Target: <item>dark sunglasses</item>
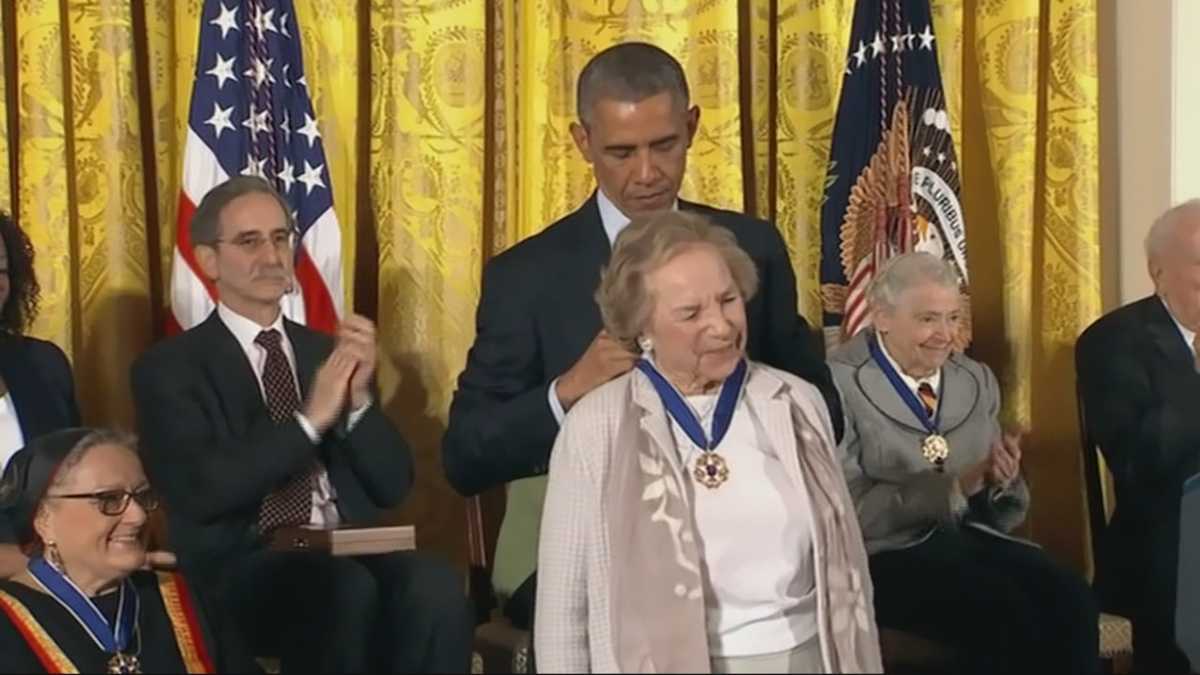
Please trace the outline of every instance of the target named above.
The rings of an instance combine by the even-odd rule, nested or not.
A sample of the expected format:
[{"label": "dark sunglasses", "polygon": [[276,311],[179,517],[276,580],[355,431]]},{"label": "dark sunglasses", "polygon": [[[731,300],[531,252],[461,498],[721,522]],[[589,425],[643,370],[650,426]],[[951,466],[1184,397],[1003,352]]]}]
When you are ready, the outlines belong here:
[{"label": "dark sunglasses", "polygon": [[61,494],[45,495],[50,499],[88,499],[93,500],[102,514],[108,516],[119,516],[124,514],[131,501],[136,501],[141,508],[148,513],[157,509],[159,505],[159,497],[149,488],[144,488],[137,491],[132,491],[117,489],[100,491],[89,493]]}]

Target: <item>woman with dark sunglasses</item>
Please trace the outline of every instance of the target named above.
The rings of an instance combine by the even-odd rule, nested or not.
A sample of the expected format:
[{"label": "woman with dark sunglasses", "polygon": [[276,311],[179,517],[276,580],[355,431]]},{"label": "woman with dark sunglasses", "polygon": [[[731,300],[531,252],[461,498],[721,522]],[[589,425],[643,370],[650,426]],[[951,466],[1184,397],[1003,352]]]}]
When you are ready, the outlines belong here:
[{"label": "woman with dark sunglasses", "polygon": [[220,640],[202,600],[178,574],[144,571],[147,561],[145,538],[148,515],[158,507],[158,500],[148,484],[132,436],[114,431],[75,428],[54,432],[29,443],[11,458],[0,482],[0,509],[14,528],[18,542],[29,559],[26,569],[0,585],[0,663],[7,672],[248,672],[256,669],[253,661],[237,648],[237,638]]}]

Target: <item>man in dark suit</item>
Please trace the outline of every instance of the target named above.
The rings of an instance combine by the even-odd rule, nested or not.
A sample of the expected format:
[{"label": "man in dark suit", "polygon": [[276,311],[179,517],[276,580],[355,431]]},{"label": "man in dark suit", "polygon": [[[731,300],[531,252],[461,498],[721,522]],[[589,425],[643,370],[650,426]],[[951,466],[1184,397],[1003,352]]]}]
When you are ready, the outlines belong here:
[{"label": "man in dark suit", "polygon": [[1096,565],[1096,586],[1105,609],[1131,617],[1134,631],[1134,656],[1138,671],[1161,673],[1188,672],[1188,661],[1175,642],[1175,616],[1181,497],[1184,480],[1200,471],[1200,381],[1197,333],[1200,329],[1200,199],[1172,208],[1153,225],[1145,243],[1149,269],[1157,294],[1115,310],[1097,321],[1084,332],[1076,345],[1076,362],[1089,433],[1099,445],[1114,478],[1117,508],[1105,533]]},{"label": "man in dark suit", "polygon": [[633,217],[673,207],[698,212],[732,231],[756,264],[761,282],[758,294],[747,305],[749,357],[797,374],[821,388],[840,438],[842,421],[838,396],[822,358],[819,337],[798,314],[794,275],[783,238],[771,223],[678,199],[688,151],[698,126],[699,108],[691,105],[682,66],[662,49],[643,43],[626,43],[602,51],[585,66],[578,83],[578,122],[571,126],[572,137],[594,171],[598,189],[579,209],[488,262],[477,317],[477,335],[455,393],[443,446],[443,460],[450,483],[467,496],[511,481],[493,577],[498,594],[507,599],[506,612],[518,626],[531,626],[538,525],[551,446],[565,413],[589,391],[631,368],[637,357],[601,331],[601,318],[593,296],[616,235]]},{"label": "man in dark suit", "polygon": [[264,543],[277,527],[376,523],[405,497],[414,478],[410,448],[375,403],[372,387],[376,358],[374,325],[362,316],[346,316],[334,340],[283,318],[279,302],[291,286],[295,234],[286,203],[263,179],[240,175],[214,188],[201,200],[189,230],[200,268],[216,285],[221,304],[202,324],[153,347],[134,364],[132,377],[147,472],[166,500],[170,540],[184,568],[198,580],[219,589],[252,647],[260,654],[280,654],[284,671],[355,672],[466,672],[469,663],[471,619],[460,581],[448,565],[410,552],[354,558],[270,551]]}]

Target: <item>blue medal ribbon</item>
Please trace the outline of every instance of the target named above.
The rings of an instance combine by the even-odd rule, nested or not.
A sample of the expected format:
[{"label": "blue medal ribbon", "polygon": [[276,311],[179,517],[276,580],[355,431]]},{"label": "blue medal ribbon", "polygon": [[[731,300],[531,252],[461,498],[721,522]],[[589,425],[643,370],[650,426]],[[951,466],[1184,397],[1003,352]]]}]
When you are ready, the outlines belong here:
[{"label": "blue medal ribbon", "polygon": [[[903,380],[892,365],[880,347],[877,335],[871,335],[868,342],[870,353],[885,375],[895,390],[928,432],[933,435],[940,435],[939,428],[940,424],[941,406],[939,405],[934,418],[931,419],[923,404],[912,390]],[[938,398],[940,402],[942,392],[938,391]],[[944,388],[944,378],[942,384],[939,389]]]},{"label": "blue medal ribbon", "polygon": [[748,369],[745,359],[740,360],[737,366],[723,384],[719,393],[714,415],[711,439],[706,435],[702,426],[692,409],[673,385],[645,358],[636,362],[636,367],[646,375],[655,389],[669,414],[696,446],[706,452],[711,452],[717,447],[728,431],[736,405],[745,381]]},{"label": "blue medal ribbon", "polygon": [[63,606],[81,625],[102,651],[111,654],[123,653],[130,645],[135,628],[139,611],[139,597],[131,581],[127,577],[122,583],[119,590],[118,610],[114,627],[90,599],[67,577],[40,556],[32,558],[28,564],[28,570],[35,580]]}]

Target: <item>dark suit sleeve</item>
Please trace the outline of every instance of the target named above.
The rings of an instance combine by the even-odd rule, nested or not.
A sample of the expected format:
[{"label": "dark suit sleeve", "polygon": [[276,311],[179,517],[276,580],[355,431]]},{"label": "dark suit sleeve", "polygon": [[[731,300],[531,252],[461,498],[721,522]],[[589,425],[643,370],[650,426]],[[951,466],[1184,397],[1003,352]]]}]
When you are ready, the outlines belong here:
[{"label": "dark suit sleeve", "polygon": [[820,334],[812,329],[798,311],[795,276],[785,243],[775,227],[770,224],[767,229],[767,253],[764,278],[759,281],[768,320],[766,339],[767,351],[763,358],[766,363],[797,375],[818,387],[828,406],[836,440],[840,442],[843,437],[845,425],[839,396],[823,356],[822,340]]},{"label": "dark suit sleeve", "polygon": [[348,434],[340,434],[341,447],[333,449],[334,452],[344,452],[354,473],[375,505],[383,510],[401,503],[411,487],[414,479],[414,471],[411,448],[392,422],[373,402]]},{"label": "dark suit sleeve", "polygon": [[443,463],[449,482],[461,493],[468,496],[516,479],[545,473],[558,425],[548,404],[548,383],[540,365],[539,348],[530,297],[536,288],[516,276],[518,270],[497,268],[494,260],[485,270],[476,324],[476,340],[470,351],[450,409],[448,428],[443,441]]},{"label": "dark suit sleeve", "polygon": [[1133,334],[1142,332],[1142,327],[1125,327],[1114,324],[1105,327],[1107,331],[1085,334],[1077,344],[1076,363],[1088,428],[1119,485],[1136,485],[1147,494],[1177,491],[1185,479],[1200,469],[1200,415],[1192,409],[1195,402],[1190,400],[1164,400],[1157,394],[1149,371],[1138,352],[1139,347],[1122,339],[1117,333]]},{"label": "dark suit sleeve", "polygon": [[194,521],[212,522],[255,506],[269,493],[301,469],[317,455],[315,447],[295,419],[277,426],[264,415],[241,439],[218,438],[215,401],[205,399],[197,382],[198,377],[187,364],[170,363],[160,352],[155,358],[144,358],[135,363],[132,372],[132,385],[140,429],[142,455],[155,486],[167,499],[169,508]]}]

